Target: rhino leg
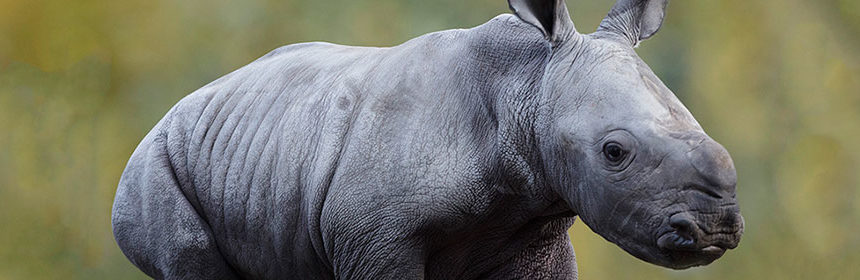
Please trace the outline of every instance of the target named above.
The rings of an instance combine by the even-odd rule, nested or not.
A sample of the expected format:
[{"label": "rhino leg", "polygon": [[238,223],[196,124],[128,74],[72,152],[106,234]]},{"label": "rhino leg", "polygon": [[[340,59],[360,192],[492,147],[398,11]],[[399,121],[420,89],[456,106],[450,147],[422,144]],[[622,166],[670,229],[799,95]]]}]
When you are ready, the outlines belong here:
[{"label": "rhino leg", "polygon": [[541,237],[531,243],[524,249],[512,257],[508,262],[489,273],[478,278],[483,279],[577,279],[577,271],[573,247],[566,232],[570,223],[566,221],[558,221],[548,225],[542,230]]},{"label": "rhino leg", "polygon": [[207,223],[200,216],[180,189],[175,173],[168,157],[166,141],[167,136],[163,131],[163,120],[143,141],[133,154],[121,178],[113,207],[112,222],[114,235],[122,251],[134,264],[151,277],[158,279],[237,279],[236,273],[229,266],[218,251],[213,234]]}]

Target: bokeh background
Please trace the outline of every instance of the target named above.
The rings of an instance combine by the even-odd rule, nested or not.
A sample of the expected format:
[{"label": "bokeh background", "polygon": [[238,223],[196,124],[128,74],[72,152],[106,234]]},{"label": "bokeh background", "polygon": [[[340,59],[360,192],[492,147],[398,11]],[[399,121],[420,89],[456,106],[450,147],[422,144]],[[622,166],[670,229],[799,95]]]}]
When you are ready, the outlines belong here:
[{"label": "bokeh background", "polygon": [[[391,46],[427,32],[476,26],[507,10],[505,0],[76,0],[0,0],[0,279],[130,279],[145,278],[121,253],[113,241],[109,220],[113,195],[122,169],[137,143],[173,104],[188,93],[282,45],[306,41],[324,41],[354,45]],[[663,269],[635,259],[578,223],[571,229],[582,279],[860,279],[860,1],[853,0],[675,0],[670,3],[667,20],[660,34],[640,46],[639,53],[687,105],[707,131],[732,153],[739,173],[738,195],[746,222],[746,233],[739,247],[708,267],[679,271]],[[592,32],[614,1],[567,1],[580,32]]]}]

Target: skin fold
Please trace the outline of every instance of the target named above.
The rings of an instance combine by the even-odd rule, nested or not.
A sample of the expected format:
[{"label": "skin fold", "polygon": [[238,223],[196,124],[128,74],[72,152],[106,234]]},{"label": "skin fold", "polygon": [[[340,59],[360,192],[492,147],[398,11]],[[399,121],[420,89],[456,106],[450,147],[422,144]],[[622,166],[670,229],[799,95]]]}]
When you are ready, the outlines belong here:
[{"label": "skin fold", "polygon": [[563,1],[510,1],[514,14],[501,15],[476,28],[431,33],[390,48],[351,47],[324,43],[307,43],[284,46],[188,95],[171,109],[136,148],[120,180],[113,208],[112,223],[116,240],[126,256],[147,275],[160,279],[576,279],[576,263],[567,231],[577,216],[597,233],[641,260],[675,269],[708,264],[737,245],[744,228],[735,196],[736,175],[729,153],[707,135],[685,107],[634,52],[634,47],[660,29],[667,1],[619,1],[594,34],[577,33]]}]

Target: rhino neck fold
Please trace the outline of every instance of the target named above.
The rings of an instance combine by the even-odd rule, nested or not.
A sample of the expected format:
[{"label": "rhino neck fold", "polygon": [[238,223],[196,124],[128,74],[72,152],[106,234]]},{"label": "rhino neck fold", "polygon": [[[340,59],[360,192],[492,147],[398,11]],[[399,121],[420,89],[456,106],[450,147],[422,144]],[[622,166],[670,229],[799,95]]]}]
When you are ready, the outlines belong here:
[{"label": "rhino neck fold", "polygon": [[554,107],[548,105],[557,80],[566,78],[567,72],[575,60],[583,56],[580,48],[584,40],[582,35],[572,32],[561,40],[548,47],[549,51],[542,61],[538,69],[529,69],[540,72],[536,80],[519,90],[500,91],[499,95],[495,96],[496,102],[498,126],[498,157],[502,180],[497,181],[495,185],[498,191],[505,193],[516,193],[531,201],[535,217],[556,215],[563,213],[573,216],[572,205],[568,205],[562,193],[555,189],[547,178],[545,162],[539,148],[543,137],[548,135],[548,124]]}]

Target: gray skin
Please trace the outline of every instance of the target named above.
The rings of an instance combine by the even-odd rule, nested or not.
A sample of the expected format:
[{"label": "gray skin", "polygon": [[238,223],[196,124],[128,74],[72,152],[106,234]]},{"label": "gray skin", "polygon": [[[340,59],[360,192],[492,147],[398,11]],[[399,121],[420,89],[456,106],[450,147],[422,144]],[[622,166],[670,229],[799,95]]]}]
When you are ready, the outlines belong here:
[{"label": "gray skin", "polygon": [[736,174],[727,150],[707,136],[689,112],[635,53],[633,47],[659,30],[667,1],[620,0],[594,34],[579,34],[573,26],[563,0],[508,1],[516,15],[501,15],[474,29],[433,32],[392,48],[365,48],[316,43],[284,46],[192,93],[174,106],[136,148],[121,178],[114,203],[112,221],[116,240],[127,257],[146,274],[158,279],[401,279],[422,278],[445,279],[576,279],[575,255],[566,231],[577,216],[604,238],[644,261],[676,269],[708,264],[738,244],[744,226],[735,197]]}]

